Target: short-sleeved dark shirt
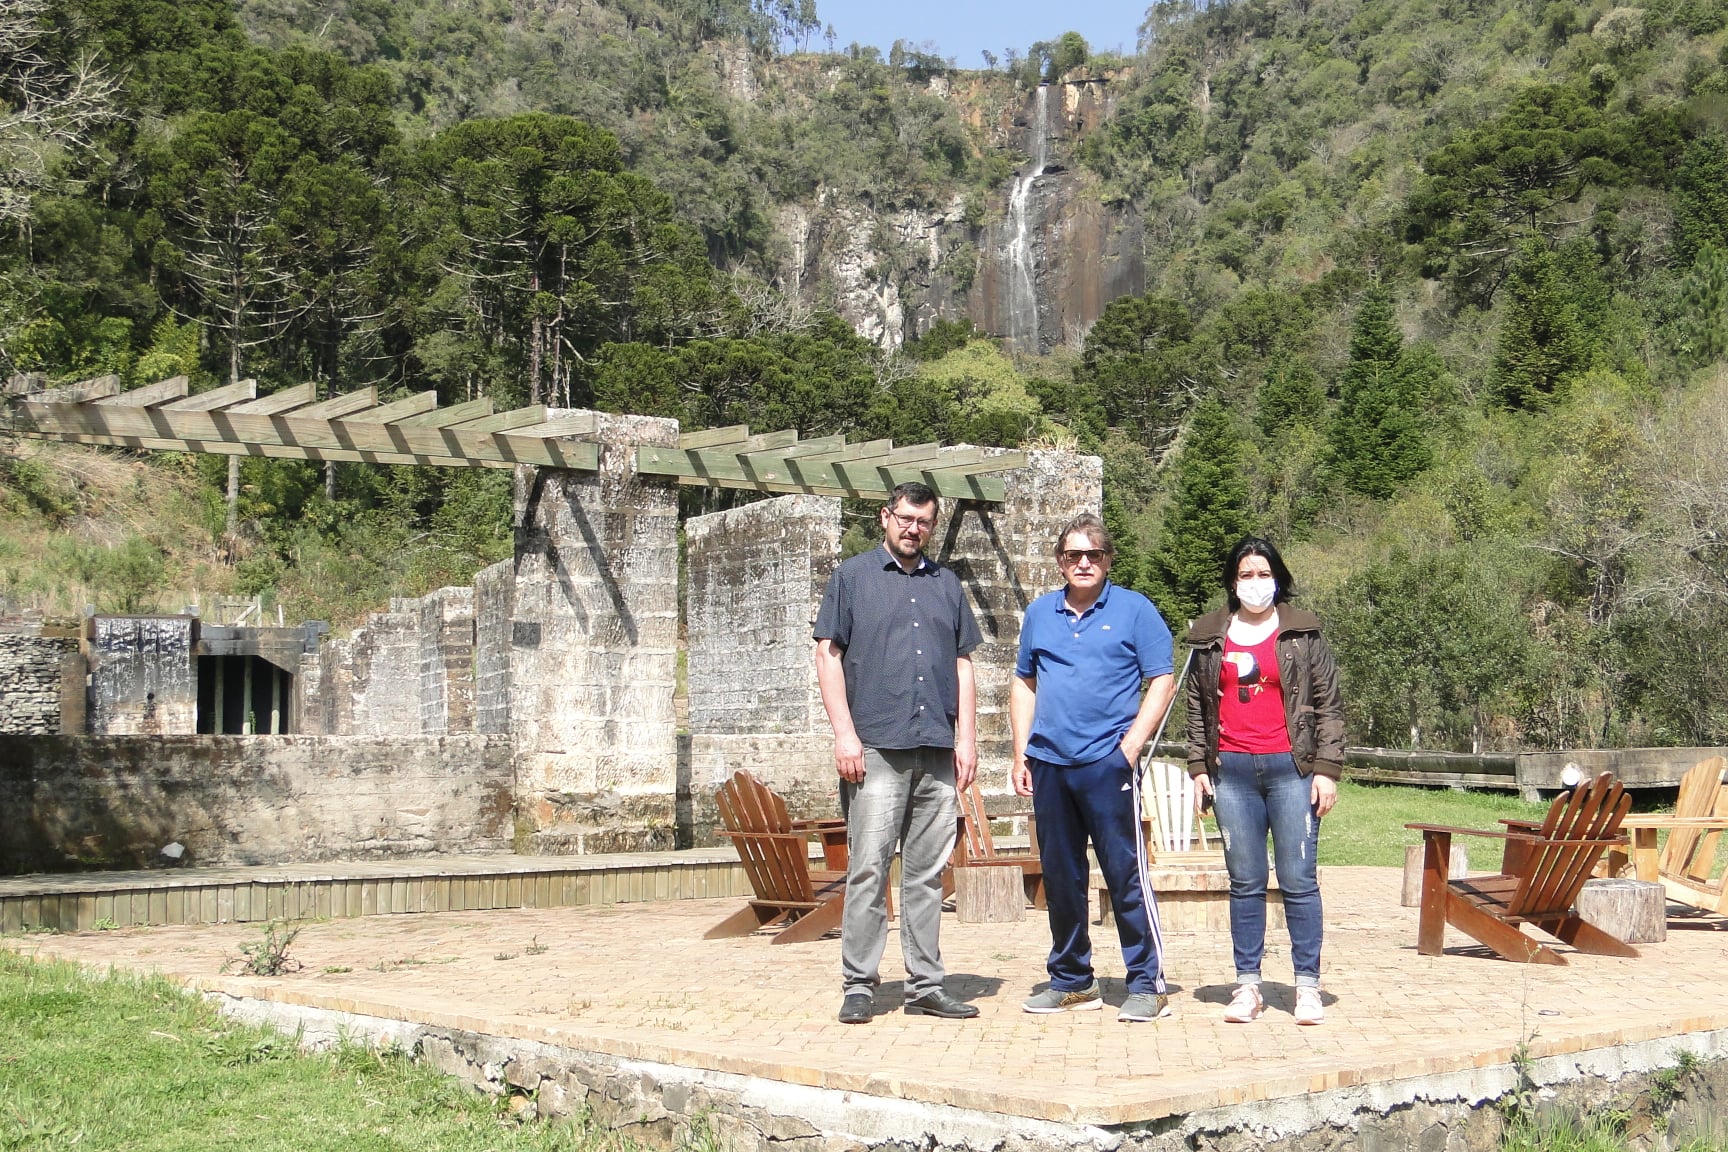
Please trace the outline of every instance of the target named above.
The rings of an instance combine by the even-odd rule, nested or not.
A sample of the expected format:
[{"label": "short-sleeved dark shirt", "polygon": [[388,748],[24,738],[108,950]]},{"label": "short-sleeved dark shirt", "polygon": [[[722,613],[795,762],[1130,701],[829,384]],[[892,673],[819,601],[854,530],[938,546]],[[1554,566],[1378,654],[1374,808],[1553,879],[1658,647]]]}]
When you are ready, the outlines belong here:
[{"label": "short-sleeved dark shirt", "polygon": [[951,571],[926,558],[912,574],[903,571],[884,545],[842,562],[831,577],[813,629],[814,639],[829,639],[843,649],[842,662],[851,717],[861,743],[874,749],[953,748],[958,700],[957,658],[971,654],[982,638],[959,580]]}]

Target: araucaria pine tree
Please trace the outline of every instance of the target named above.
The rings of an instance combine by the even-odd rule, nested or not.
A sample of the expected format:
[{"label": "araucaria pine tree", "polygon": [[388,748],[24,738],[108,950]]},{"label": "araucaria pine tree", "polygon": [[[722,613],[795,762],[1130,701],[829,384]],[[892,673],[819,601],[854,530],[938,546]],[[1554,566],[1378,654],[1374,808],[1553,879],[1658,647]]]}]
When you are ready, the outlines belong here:
[{"label": "araucaria pine tree", "polygon": [[1419,385],[1424,378],[1406,355],[1390,298],[1383,289],[1375,288],[1366,292],[1353,325],[1349,363],[1340,382],[1340,400],[1331,431],[1334,466],[1341,481],[1351,491],[1373,498],[1384,498],[1431,465],[1431,453],[1424,434]]},{"label": "araucaria pine tree", "polygon": [[1197,406],[1173,468],[1175,501],[1164,523],[1155,564],[1164,592],[1159,606],[1173,622],[1196,615],[1219,590],[1219,573],[1228,550],[1252,528],[1247,480],[1243,471],[1241,434],[1219,400],[1212,396]]}]

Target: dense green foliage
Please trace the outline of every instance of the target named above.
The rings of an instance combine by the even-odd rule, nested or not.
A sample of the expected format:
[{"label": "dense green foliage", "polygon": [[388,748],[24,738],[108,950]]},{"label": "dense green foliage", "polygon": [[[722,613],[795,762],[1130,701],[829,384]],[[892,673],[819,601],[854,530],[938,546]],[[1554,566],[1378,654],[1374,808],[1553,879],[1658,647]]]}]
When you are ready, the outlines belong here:
[{"label": "dense green foliage", "polygon": [[[1057,35],[976,74],[912,47],[815,52],[821,16],[803,0],[609,0],[541,8],[483,0],[287,5],[219,0],[54,0],[34,23],[38,72],[0,75],[1,100],[98,48],[115,88],[59,137],[0,134],[0,152],[35,160],[0,176],[0,365],[65,381],[112,370],[133,384],[184,371],[201,387],[253,375],[266,391],[299,381],[552,403],[896,440],[1075,445],[1104,457],[1106,518],[1120,539],[1119,579],[1153,594],[1176,620],[1217,602],[1219,551],[1250,528],[1285,544],[1303,596],[1337,631],[1353,740],[1458,747],[1721,742],[1728,732],[1728,474],[1716,450],[1728,429],[1728,0],[1653,0],[1644,7],[1517,0],[1158,0],[1135,59],[1095,60],[1079,36]],[[967,237],[948,270],[963,288],[1020,158],[1001,145],[1029,86],[1108,68],[1112,114],[1085,134],[1076,155],[1091,194],[1143,218],[1148,291],[1112,302],[1076,346],[1014,361],[953,318],[889,356],[813,305],[827,289],[792,267],[784,210],[820,229],[842,209],[875,224],[876,280],[912,298],[916,260],[890,214],[962,205]],[[228,571],[234,584],[344,619],[386,595],[458,578],[509,550],[504,478],[246,462]],[[0,474],[13,522],[73,524],[84,497],[17,455]],[[115,569],[132,589],[187,579],[171,543],[150,538]],[[41,600],[45,580],[8,560],[4,595]],[[208,527],[220,524],[220,466],[202,463]]]}]

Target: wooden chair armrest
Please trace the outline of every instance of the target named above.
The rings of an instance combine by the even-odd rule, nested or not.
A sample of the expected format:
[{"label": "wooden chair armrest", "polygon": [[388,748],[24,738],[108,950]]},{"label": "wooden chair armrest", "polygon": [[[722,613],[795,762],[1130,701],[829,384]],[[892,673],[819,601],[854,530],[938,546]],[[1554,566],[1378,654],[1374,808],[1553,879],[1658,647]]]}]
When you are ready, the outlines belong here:
[{"label": "wooden chair armrest", "polygon": [[1667,814],[1633,814],[1624,818],[1621,823],[1621,828],[1632,829],[1695,829],[1728,828],[1728,815],[1688,817],[1680,817]]},{"label": "wooden chair armrest", "polygon": [[1416,823],[1406,823],[1405,828],[1425,832],[1430,832],[1477,836],[1481,837],[1501,839],[1513,837],[1531,838],[1524,834],[1508,831],[1477,829]]},{"label": "wooden chair armrest", "polygon": [[760,840],[793,842],[802,846],[808,844],[808,837],[802,833],[737,832],[728,830],[720,834],[735,840]]},{"label": "wooden chair armrest", "polygon": [[808,818],[791,821],[791,826],[794,830],[803,831],[818,831],[842,828],[846,826],[845,818]]}]

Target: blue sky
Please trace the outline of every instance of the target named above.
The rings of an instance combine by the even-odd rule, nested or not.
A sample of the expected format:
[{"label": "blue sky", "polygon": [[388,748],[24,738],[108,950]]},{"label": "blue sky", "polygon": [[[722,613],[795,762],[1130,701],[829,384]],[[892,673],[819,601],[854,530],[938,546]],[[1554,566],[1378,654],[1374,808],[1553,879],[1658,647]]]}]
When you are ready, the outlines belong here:
[{"label": "blue sky", "polygon": [[817,0],[818,15],[825,25],[833,25],[839,49],[852,42],[880,47],[884,54],[897,38],[919,45],[933,40],[941,55],[968,69],[983,67],[981,49],[1003,57],[1010,46],[1022,54],[1034,42],[1054,39],[1068,29],[1080,32],[1095,50],[1132,52],[1149,0],[1083,0],[1065,5],[1024,0]]}]

